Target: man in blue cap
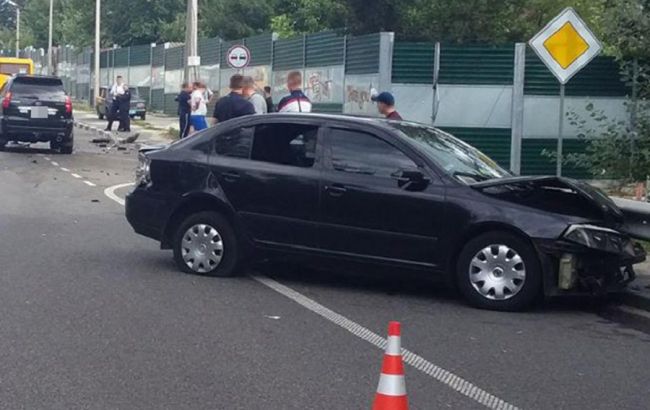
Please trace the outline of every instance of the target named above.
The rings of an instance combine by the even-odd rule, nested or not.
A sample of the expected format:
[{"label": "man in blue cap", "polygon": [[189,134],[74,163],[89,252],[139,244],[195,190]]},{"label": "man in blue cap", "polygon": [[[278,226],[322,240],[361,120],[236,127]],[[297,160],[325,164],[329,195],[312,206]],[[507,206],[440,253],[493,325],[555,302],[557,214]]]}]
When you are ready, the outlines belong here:
[{"label": "man in blue cap", "polygon": [[371,97],[372,101],[376,102],[379,113],[383,115],[390,120],[402,120],[402,118],[395,108],[395,101],[394,97],[391,93],[387,92],[382,92],[379,94]]}]

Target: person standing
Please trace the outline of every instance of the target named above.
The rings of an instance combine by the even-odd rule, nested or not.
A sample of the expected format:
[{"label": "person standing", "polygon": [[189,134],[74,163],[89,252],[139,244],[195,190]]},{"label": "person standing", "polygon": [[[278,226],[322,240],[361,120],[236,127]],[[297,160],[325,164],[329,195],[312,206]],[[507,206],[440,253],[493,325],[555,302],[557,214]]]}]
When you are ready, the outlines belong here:
[{"label": "person standing", "polygon": [[288,74],[287,81],[287,87],[291,94],[282,99],[278,104],[278,112],[296,112],[307,113],[311,112],[312,104],[308,97],[302,92],[302,74],[298,71],[293,71]]},{"label": "person standing", "polygon": [[207,106],[205,85],[198,81],[193,84],[193,90],[191,96],[191,108],[190,121],[194,132],[202,131],[208,127],[206,120],[207,110]]},{"label": "person standing", "polygon": [[108,91],[107,99],[109,102],[106,118],[107,116],[107,124],[106,131],[112,131],[112,126],[114,121],[118,119],[119,111],[119,97],[124,96],[124,91],[123,76],[117,76],[115,82]]},{"label": "person standing", "polygon": [[213,115],[215,123],[223,122],[235,118],[241,117],[247,115],[251,115],[255,114],[255,109],[252,103],[246,100],[243,95],[244,81],[244,77],[239,74],[234,74],[230,80],[230,87],[231,92],[227,95],[220,98],[215,107]]},{"label": "person standing", "polygon": [[387,92],[383,92],[379,94],[371,97],[371,100],[376,102],[379,113],[385,116],[386,119],[399,121],[403,119],[400,114],[396,111],[395,106],[395,101],[394,97],[391,93]]},{"label": "person standing", "polygon": [[182,84],[180,93],[178,95],[175,100],[178,104],[178,111],[180,131],[179,134],[180,139],[186,138],[189,134],[190,129],[191,101],[191,95],[192,89],[189,84],[186,82]]},{"label": "person standing", "polygon": [[127,132],[131,132],[130,125],[130,112],[131,93],[127,85],[125,83],[122,88],[122,94],[116,97],[119,107],[119,113],[120,121],[118,131]]},{"label": "person standing", "polygon": [[275,112],[275,107],[274,105],[270,86],[265,86],[264,89],[264,93],[265,99],[267,106],[267,113],[271,113]]},{"label": "person standing", "polygon": [[256,114],[266,114],[268,111],[267,104],[265,98],[257,92],[255,81],[252,77],[248,76],[244,78],[244,85],[243,94],[254,107]]}]

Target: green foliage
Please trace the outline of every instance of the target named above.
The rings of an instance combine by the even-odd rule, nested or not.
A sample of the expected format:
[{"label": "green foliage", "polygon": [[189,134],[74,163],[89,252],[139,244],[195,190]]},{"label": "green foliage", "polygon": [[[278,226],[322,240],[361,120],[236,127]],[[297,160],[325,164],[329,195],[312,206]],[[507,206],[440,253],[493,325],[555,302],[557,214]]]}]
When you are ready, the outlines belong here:
[{"label": "green foliage", "polygon": [[[566,155],[563,162],[567,164],[585,168],[596,178],[612,179],[629,182],[644,182],[650,172],[650,115],[645,111],[639,118],[636,124],[632,125],[627,121],[612,119],[606,116],[602,110],[595,110],[593,104],[588,104],[586,108],[587,112],[587,118],[581,116],[574,112],[567,115],[570,123],[579,130],[578,138],[585,141],[587,145],[584,153]],[[555,159],[555,153],[545,152],[545,156]],[[590,123],[597,124],[591,128]]]}]

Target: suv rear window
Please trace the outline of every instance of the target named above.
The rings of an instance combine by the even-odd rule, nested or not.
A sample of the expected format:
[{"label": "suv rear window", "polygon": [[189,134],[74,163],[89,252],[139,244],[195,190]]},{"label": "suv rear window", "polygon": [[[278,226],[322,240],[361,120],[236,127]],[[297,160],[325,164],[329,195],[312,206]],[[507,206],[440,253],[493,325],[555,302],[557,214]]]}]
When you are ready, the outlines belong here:
[{"label": "suv rear window", "polygon": [[65,100],[65,92],[62,82],[58,79],[20,77],[14,79],[11,89],[14,96],[20,98],[37,98],[43,100],[52,100],[54,101]]}]

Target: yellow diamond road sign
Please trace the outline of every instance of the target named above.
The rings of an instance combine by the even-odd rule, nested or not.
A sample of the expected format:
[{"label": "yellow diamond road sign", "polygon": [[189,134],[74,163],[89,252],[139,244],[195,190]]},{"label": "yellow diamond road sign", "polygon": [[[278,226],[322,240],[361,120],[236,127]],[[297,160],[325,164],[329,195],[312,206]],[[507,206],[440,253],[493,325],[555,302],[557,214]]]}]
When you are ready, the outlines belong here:
[{"label": "yellow diamond road sign", "polygon": [[553,20],[529,42],[531,47],[554,75],[558,78],[563,85],[603,50],[601,44],[584,22],[572,8],[567,8]]}]

